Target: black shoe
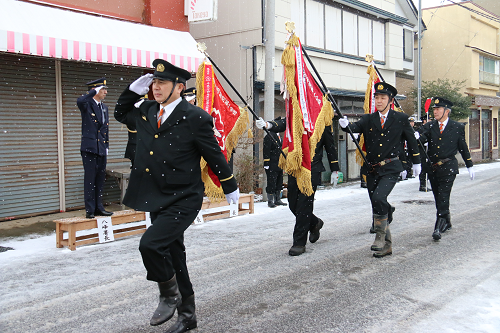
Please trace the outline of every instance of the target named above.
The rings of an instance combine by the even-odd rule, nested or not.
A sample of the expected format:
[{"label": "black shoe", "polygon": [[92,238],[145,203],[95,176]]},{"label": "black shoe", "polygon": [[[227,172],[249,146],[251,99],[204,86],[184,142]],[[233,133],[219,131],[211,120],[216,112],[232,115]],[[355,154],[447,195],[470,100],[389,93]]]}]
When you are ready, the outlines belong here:
[{"label": "black shoe", "polygon": [[276,207],[274,197],[274,195],[269,193],[267,194],[268,196],[268,207],[270,208],[274,208]]},{"label": "black shoe", "polygon": [[438,217],[438,218],[435,225],[435,229],[432,235],[432,236],[434,240],[440,240],[441,238],[441,230],[444,226],[446,223],[446,219],[442,217]]},{"label": "black shoe", "polygon": [[446,222],[443,226],[440,231],[443,233],[452,228],[451,219],[450,214],[449,213],[445,216]]},{"label": "black shoe", "polygon": [[281,201],[281,191],[275,193],[275,201],[274,201],[276,206],[287,206],[287,204]]},{"label": "black shoe", "polygon": [[86,217],[87,219],[91,219],[95,218],[94,214],[90,213],[86,213]]},{"label": "black shoe", "polygon": [[110,212],[103,210],[102,211],[98,209],[98,210],[95,211],[95,215],[98,216],[109,216],[113,215],[113,212]]},{"label": "black shoe", "polygon": [[306,249],[305,246],[292,246],[289,251],[289,255],[292,256],[296,256],[300,255],[304,253]]},{"label": "black shoe", "polygon": [[195,311],[194,295],[186,298],[182,300],[182,304],[177,308],[178,315],[177,320],[165,333],[182,333],[187,331],[193,329],[197,328],[197,323]]},{"label": "black shoe", "polygon": [[363,181],[362,180],[360,187],[363,188],[367,188],[367,183]]},{"label": "black shoe", "polygon": [[320,237],[320,229],[323,227],[324,223],[321,219],[318,218],[318,221],[314,228],[310,231],[309,241],[312,243],[315,243]]},{"label": "black shoe", "polygon": [[175,312],[176,308],[182,304],[182,298],[180,293],[178,287],[175,274],[169,281],[158,283],[160,293],[159,302],[158,306],[153,315],[150,321],[150,326],[155,326],[160,325],[171,319]]},{"label": "black shoe", "polygon": [[420,186],[419,189],[419,191],[426,192],[427,190],[428,189],[424,186]]}]

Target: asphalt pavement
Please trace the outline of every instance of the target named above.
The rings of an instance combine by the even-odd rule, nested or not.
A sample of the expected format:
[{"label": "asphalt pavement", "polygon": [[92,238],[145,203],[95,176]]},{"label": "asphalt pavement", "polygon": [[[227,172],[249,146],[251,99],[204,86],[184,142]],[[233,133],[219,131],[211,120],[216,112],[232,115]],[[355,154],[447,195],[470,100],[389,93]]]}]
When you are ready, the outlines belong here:
[{"label": "asphalt pavement", "polygon": [[[499,161],[475,166],[477,179],[470,181],[465,168],[457,177],[451,196],[452,230],[445,233],[439,242],[431,238],[435,219],[435,211],[432,193],[418,192],[418,178],[398,183],[388,199],[396,208],[392,225],[393,255],[379,259],[373,258],[370,248],[375,235],[369,234],[371,215],[367,192],[356,183],[317,191],[314,213],[325,221],[319,242],[307,245],[306,254],[291,258],[287,253],[291,244],[294,219],[287,207],[267,208],[266,203],[257,203],[255,214],[190,226],[185,235],[188,265],[196,296],[198,327],[196,332],[500,332],[500,188],[499,183],[500,165]],[[108,243],[83,246],[74,251],[55,248],[55,234],[40,235],[26,235],[0,239],[0,245],[14,249],[0,253],[0,332],[164,332],[170,323],[157,327],[149,327],[149,319],[157,304],[157,287],[145,279],[145,271],[137,248],[140,236],[134,236]]]}]

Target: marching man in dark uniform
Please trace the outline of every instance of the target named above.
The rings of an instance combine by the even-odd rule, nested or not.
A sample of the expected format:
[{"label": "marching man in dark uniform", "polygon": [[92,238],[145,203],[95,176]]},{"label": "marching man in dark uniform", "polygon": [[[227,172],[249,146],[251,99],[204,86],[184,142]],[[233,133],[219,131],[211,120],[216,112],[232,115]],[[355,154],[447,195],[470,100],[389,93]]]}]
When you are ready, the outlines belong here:
[{"label": "marching man in dark uniform", "polygon": [[455,156],[459,151],[464,161],[469,173],[470,179],[474,180],[474,172],[470,154],[465,138],[465,130],[464,125],[450,119],[449,116],[453,105],[450,101],[440,97],[436,97],[434,101],[434,120],[425,124],[415,133],[415,137],[420,138],[421,142],[428,143],[428,154],[431,161],[432,167],[429,171],[429,177],[434,197],[437,214],[434,231],[432,237],[436,240],[441,239],[441,234],[452,228],[449,206],[450,195],[455,178],[459,172],[458,167],[458,162]]},{"label": "marching man in dark uniform", "polygon": [[155,70],[154,74],[145,74],[128,86],[118,99],[115,110],[115,117],[119,122],[132,110],[135,102],[148,91],[151,84],[155,101],[146,101],[140,105],[136,123],[138,136],[136,158],[131,173],[128,187],[123,203],[138,210],[151,212],[152,224],[141,238],[139,248],[147,273],[147,279],[158,283],[160,296],[160,301],[150,321],[153,326],[159,325],[171,319],[177,308],[178,316],[177,321],[166,331],[179,333],[197,327],[194,298],[194,293],[187,269],[184,242],[184,232],[195,219],[202,206],[204,187],[201,177],[200,160],[202,156],[220,180],[228,202],[238,202],[239,191],[231,170],[214,136],[213,127],[213,118],[203,110],[189,103],[181,97],[187,80],[191,77],[189,72],[175,66],[164,60],[156,59],[153,63]]},{"label": "marching man in dark uniform", "polygon": [[196,105],[196,89],[193,87],[187,89],[183,92],[183,96],[186,101],[193,105]]},{"label": "marching man in dark uniform", "polygon": [[[289,251],[289,256],[296,256],[300,255],[306,251],[307,237],[309,233],[309,242],[314,243],[320,238],[320,230],[324,224],[322,220],[313,214],[314,197],[317,186],[321,185],[321,172],[325,171],[322,161],[323,155],[323,148],[325,148],[330,165],[331,175],[331,183],[334,183],[338,177],[339,168],[337,154],[331,126],[326,126],[321,137],[316,146],[314,158],[311,162],[311,179],[313,191],[312,195],[308,196],[300,192],[295,176],[288,175],[288,193],[287,197],[289,205],[290,211],[295,215],[296,219],[293,235],[293,244]],[[265,127],[271,132],[283,132],[286,128],[286,117],[277,121],[266,122],[261,118],[256,121],[256,127],[261,128]]]},{"label": "marching man in dark uniform", "polygon": [[77,99],[77,105],[81,113],[82,121],[81,153],[84,170],[84,197],[86,214],[86,218],[93,218],[97,215],[106,216],[112,215],[112,213],[105,211],[102,201],[102,190],[104,185],[106,173],[106,162],[109,144],[109,135],[108,130],[109,122],[108,107],[102,102],[107,94],[106,78],[102,78],[86,83],[88,87],[88,92]]},{"label": "marching man in dark uniform", "polygon": [[339,119],[339,124],[346,133],[348,125],[353,133],[360,133],[364,135],[367,154],[366,157],[370,165],[363,165],[367,178],[367,187],[372,207],[374,226],[376,237],[371,249],[376,257],[381,257],[392,254],[392,240],[389,225],[392,219],[392,206],[387,202],[387,198],[396,184],[399,175],[404,170],[400,158],[403,152],[403,144],[407,140],[407,146],[411,153],[413,165],[413,175],[418,176],[421,168],[418,148],[414,133],[406,114],[392,110],[390,106],[397,93],[397,89],[383,81],[375,85],[375,105],[378,112],[363,115],[359,121],[350,124],[346,117]]},{"label": "marching man in dark uniform", "polygon": [[[283,187],[283,170],[278,165],[281,152],[280,148],[282,143],[279,133],[270,131],[271,132],[264,137],[263,146],[263,157],[264,167],[267,178],[267,184],[266,191],[268,198],[268,207],[273,208],[282,205],[286,206],[286,203],[281,201],[281,191]],[[281,116],[270,122],[270,123],[278,128],[277,122],[281,120]],[[276,141],[280,145],[276,146]]]}]

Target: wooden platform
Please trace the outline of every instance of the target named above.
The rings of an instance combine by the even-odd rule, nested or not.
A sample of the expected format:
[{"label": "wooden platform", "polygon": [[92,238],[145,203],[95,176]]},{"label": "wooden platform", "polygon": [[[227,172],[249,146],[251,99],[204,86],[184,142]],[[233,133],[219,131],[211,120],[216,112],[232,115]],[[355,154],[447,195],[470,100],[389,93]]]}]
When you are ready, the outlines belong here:
[{"label": "wooden platform", "polygon": [[[239,199],[238,206],[238,215],[250,214],[254,213],[254,194],[241,194]],[[228,210],[218,211],[220,212],[209,213],[203,214],[203,219],[206,221],[218,219],[223,218],[228,218],[230,215],[229,209]],[[229,208],[228,201],[224,201],[217,203],[211,202],[206,198],[205,198],[202,205],[202,210],[227,206]],[[242,204],[248,204],[248,208],[244,208]]]},{"label": "wooden platform", "polygon": [[[52,221],[56,224],[56,247],[59,248],[66,246],[73,251],[78,246],[100,242],[98,233],[94,232],[88,235],[76,236],[77,231],[97,229],[97,218],[87,219],[83,217],[75,217],[73,218],[61,219]],[[111,217],[113,228],[113,234],[115,239],[132,235],[144,233],[146,230],[146,223],[138,225],[130,225],[134,222],[144,221],[146,217],[146,212],[131,210],[116,211]],[[254,214],[254,194],[241,194],[238,205],[238,215],[249,214]],[[230,217],[229,209],[205,214],[202,211],[203,219],[206,221]],[[207,199],[204,199],[201,210],[223,207],[229,207],[227,201],[223,201],[218,203],[211,202]],[[63,238],[66,231],[68,234],[67,238]],[[248,208],[243,207],[244,203]]]},{"label": "wooden platform", "polygon": [[[76,217],[74,218],[62,219],[53,221],[56,225],[56,247],[59,248],[66,246],[71,250],[75,250],[77,246],[99,242],[99,235],[96,233],[76,237],[76,231],[96,229],[97,227],[97,218],[87,219],[83,217]],[[115,212],[111,217],[113,227],[114,226],[113,230],[114,238],[119,238],[137,234],[144,233],[146,229],[146,224],[130,226],[131,222],[145,221],[145,212],[129,210]],[[63,238],[64,232],[68,232],[68,238]]]}]

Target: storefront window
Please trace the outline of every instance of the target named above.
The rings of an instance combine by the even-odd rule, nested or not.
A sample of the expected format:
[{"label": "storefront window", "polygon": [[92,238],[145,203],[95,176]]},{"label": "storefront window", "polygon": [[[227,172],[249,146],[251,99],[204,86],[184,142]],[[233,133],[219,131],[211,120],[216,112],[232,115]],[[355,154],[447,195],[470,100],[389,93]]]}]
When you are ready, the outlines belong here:
[{"label": "storefront window", "polygon": [[469,148],[472,149],[476,149],[480,148],[480,125],[479,110],[472,110],[472,112],[471,116],[469,120]]}]

